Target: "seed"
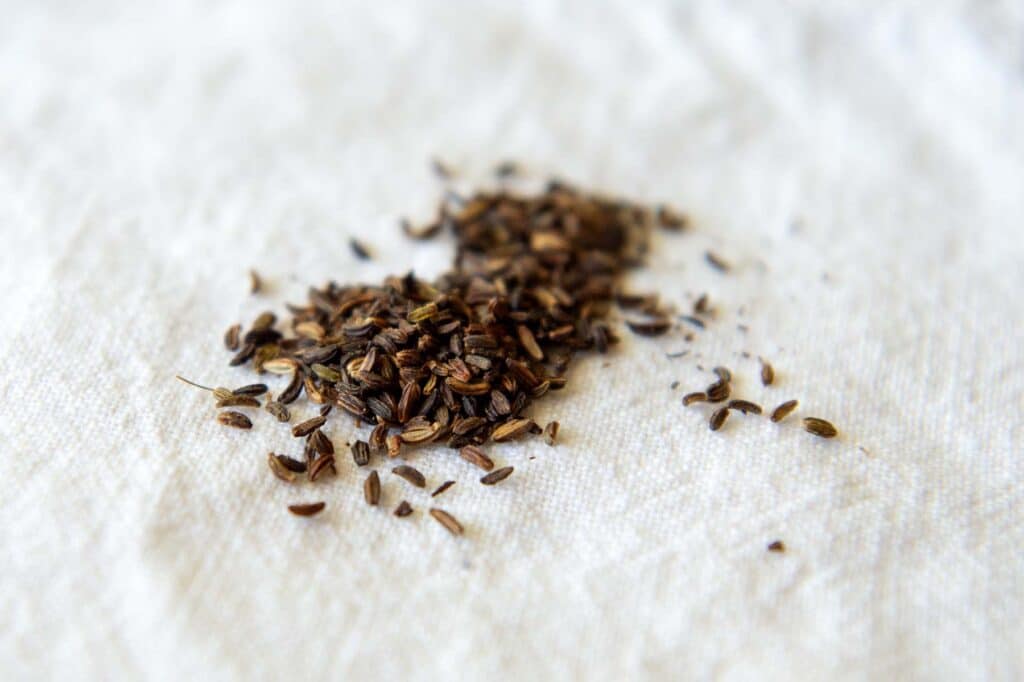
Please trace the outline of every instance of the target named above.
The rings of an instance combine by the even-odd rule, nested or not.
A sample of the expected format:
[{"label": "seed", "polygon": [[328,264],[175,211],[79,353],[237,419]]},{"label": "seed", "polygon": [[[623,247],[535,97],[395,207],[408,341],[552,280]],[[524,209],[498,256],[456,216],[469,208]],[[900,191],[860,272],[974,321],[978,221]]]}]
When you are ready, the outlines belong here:
[{"label": "seed", "polygon": [[408,315],[408,320],[413,323],[419,323],[436,316],[438,312],[438,307],[436,303],[431,302],[413,310]]},{"label": "seed", "polygon": [[243,395],[233,395],[217,401],[215,405],[217,409],[229,407],[250,407],[257,408],[261,406],[260,402],[254,397]]},{"label": "seed", "polygon": [[731,400],[727,406],[729,409],[739,411],[745,414],[754,414],[759,415],[763,412],[761,406],[746,400]]},{"label": "seed", "polygon": [[269,452],[268,457],[268,465],[275,476],[287,482],[293,482],[297,476],[278,459],[279,456]]},{"label": "seed", "polygon": [[507,466],[491,472],[480,479],[480,482],[485,485],[493,485],[503,480],[513,473],[514,468],[510,466]]},{"label": "seed", "polygon": [[405,517],[413,513],[413,508],[407,501],[403,500],[399,504],[394,511],[394,515],[397,517]]},{"label": "seed", "polygon": [[637,334],[645,336],[659,336],[670,330],[671,324],[667,319],[661,318],[659,319],[644,322],[636,321],[627,321],[626,323],[630,330]]},{"label": "seed", "polygon": [[833,438],[839,434],[836,427],[829,422],[820,418],[808,417],[803,419],[804,430],[816,436],[828,439]]},{"label": "seed", "polygon": [[397,418],[400,423],[405,423],[410,419],[418,405],[421,395],[420,386],[415,382],[409,382],[403,389],[397,408]]},{"label": "seed", "polygon": [[493,431],[491,436],[494,441],[498,442],[502,442],[515,439],[523,435],[531,429],[535,424],[531,419],[514,419],[500,425]]},{"label": "seed", "polygon": [[771,421],[777,423],[783,420],[797,408],[799,404],[799,400],[791,400],[781,404],[774,409],[770,417]]},{"label": "seed", "polygon": [[728,408],[720,408],[712,414],[709,423],[710,430],[715,431],[720,430],[728,418],[729,412]]},{"label": "seed", "polygon": [[311,366],[312,371],[322,380],[332,383],[337,383],[341,381],[342,377],[341,373],[334,369],[318,363],[316,363]]},{"label": "seed", "polygon": [[279,395],[277,401],[285,405],[294,401],[298,396],[304,385],[302,374],[299,372],[295,372],[292,377],[288,385]]},{"label": "seed", "polygon": [[381,492],[380,481],[378,473],[374,469],[364,481],[363,491],[365,500],[368,505],[375,506],[379,503]]},{"label": "seed", "polygon": [[316,502],[318,503],[304,504],[296,504],[288,506],[288,510],[294,515],[306,517],[313,516],[321,512],[325,508],[326,504],[325,502]]},{"label": "seed", "polygon": [[276,358],[263,363],[263,369],[268,372],[281,375],[293,373],[298,368],[298,364],[294,359],[288,358]]},{"label": "seed", "polygon": [[494,463],[481,449],[474,445],[466,445],[460,449],[460,456],[468,462],[486,471],[491,471],[494,467]]},{"label": "seed", "polygon": [[701,294],[694,304],[693,309],[693,313],[696,315],[705,315],[710,312],[708,294]]},{"label": "seed", "polygon": [[423,443],[431,440],[438,434],[438,428],[434,425],[416,426],[404,429],[400,435],[401,441],[410,444]]},{"label": "seed", "polygon": [[682,404],[685,406],[689,406],[695,403],[701,402],[705,402],[708,400],[708,396],[703,392],[693,392],[685,395],[682,399]]},{"label": "seed", "polygon": [[393,458],[398,456],[400,452],[402,441],[399,435],[393,435],[388,436],[386,439],[386,444],[388,456]]},{"label": "seed", "polygon": [[782,553],[786,552],[786,547],[783,541],[779,540],[775,540],[767,546],[767,550],[771,552]]},{"label": "seed", "polygon": [[435,497],[441,494],[456,483],[456,482],[452,480],[448,480],[443,483],[436,489],[431,493],[431,497]]},{"label": "seed", "polygon": [[423,474],[413,467],[406,465],[400,465],[393,468],[391,472],[404,479],[411,484],[420,488],[424,488],[426,484]]},{"label": "seed", "polygon": [[720,257],[711,251],[707,251],[705,254],[705,260],[710,266],[719,271],[724,273],[730,271],[730,265]]},{"label": "seed", "polygon": [[517,325],[516,329],[519,340],[524,349],[531,358],[538,361],[543,360],[544,355],[543,351],[538,344],[535,337],[530,329],[524,325]]},{"label": "seed", "polygon": [[559,421],[551,421],[544,427],[543,434],[544,439],[547,445],[552,446],[555,444],[560,426]]},{"label": "seed", "polygon": [[500,162],[495,168],[494,171],[495,176],[501,179],[506,179],[514,176],[518,174],[518,167],[516,163],[511,161]]},{"label": "seed", "polygon": [[371,433],[368,443],[370,449],[377,451],[385,449],[386,444],[386,440],[388,433],[388,428],[386,424],[381,423],[376,426]]},{"label": "seed", "polygon": [[368,260],[371,258],[371,254],[365,246],[353,237],[349,242],[350,247],[354,255],[361,260]]},{"label": "seed", "polygon": [[723,402],[729,398],[731,391],[730,385],[726,382],[720,380],[720,381],[708,386],[705,391],[708,402],[716,403]]},{"label": "seed", "polygon": [[436,508],[431,508],[429,512],[432,517],[452,534],[457,536],[463,534],[464,530],[461,524],[451,515],[446,511]]},{"label": "seed", "polygon": [[221,412],[217,416],[217,421],[223,425],[241,429],[251,429],[252,423],[250,419],[244,414],[234,411]]},{"label": "seed", "polygon": [[237,388],[232,391],[233,395],[238,396],[253,396],[253,397],[262,395],[268,391],[266,384],[259,383],[257,384],[250,384]]},{"label": "seed", "polygon": [[351,445],[351,451],[354,463],[358,466],[364,466],[368,464],[370,459],[370,449],[368,443],[364,441],[358,440]]},{"label": "seed", "polygon": [[324,455],[316,458],[309,466],[309,478],[311,482],[315,482],[321,475],[329,471],[335,474],[337,473],[334,455]]},{"label": "seed", "polygon": [[326,422],[326,418],[322,416],[317,416],[293,426],[292,431],[292,435],[295,437],[305,437],[320,427]]},{"label": "seed", "polygon": [[662,205],[658,207],[656,216],[659,224],[662,228],[671,231],[682,231],[688,226],[688,219],[685,215],[676,213],[667,206]]},{"label": "seed", "polygon": [[333,444],[327,436],[318,428],[309,435],[309,445],[317,452],[322,455],[332,455],[336,452]]},{"label": "seed", "polygon": [[279,464],[289,471],[296,473],[305,473],[307,470],[307,466],[305,463],[284,455],[274,455]]},{"label": "seed", "polygon": [[716,367],[712,370],[719,378],[721,382],[726,383],[731,382],[732,378],[731,371],[727,368],[719,366],[721,367]]},{"label": "seed", "polygon": [[241,331],[241,325],[235,324],[227,329],[224,335],[224,344],[228,351],[237,351],[240,347],[241,343],[240,339]]},{"label": "seed", "polygon": [[775,376],[774,370],[771,364],[761,358],[761,381],[764,386],[769,386],[773,384]]},{"label": "seed", "polygon": [[259,293],[262,288],[262,280],[259,274],[254,270],[249,270],[250,286],[250,294],[254,295]]},{"label": "seed", "polygon": [[332,411],[333,405],[329,404],[325,404],[320,408],[319,412],[320,416],[326,417]]},{"label": "seed", "polygon": [[479,417],[469,417],[464,419],[460,419],[455,422],[452,427],[452,432],[457,435],[463,435],[471,432],[486,424],[487,423],[486,419]]}]

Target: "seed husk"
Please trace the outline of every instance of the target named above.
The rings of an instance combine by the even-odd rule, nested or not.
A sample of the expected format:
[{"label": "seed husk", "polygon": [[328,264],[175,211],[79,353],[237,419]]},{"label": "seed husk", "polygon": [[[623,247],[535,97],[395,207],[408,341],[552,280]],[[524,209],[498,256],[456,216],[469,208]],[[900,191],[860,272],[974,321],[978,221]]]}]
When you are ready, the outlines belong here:
[{"label": "seed husk", "polygon": [[466,445],[459,450],[460,456],[468,462],[486,471],[491,471],[494,467],[494,462],[478,447],[474,445]]},{"label": "seed husk", "polygon": [[294,504],[288,506],[288,510],[293,514],[299,516],[308,517],[313,516],[321,512],[326,506],[326,502],[316,502],[318,503],[302,504]]},{"label": "seed husk", "polygon": [[491,435],[492,439],[496,442],[502,442],[516,439],[528,432],[535,424],[531,419],[520,418],[522,419],[514,419],[504,423],[495,428]]},{"label": "seed husk", "polygon": [[682,397],[682,405],[687,406],[700,402],[707,402],[708,398],[707,394],[703,392],[691,392]]},{"label": "seed husk", "polygon": [[363,488],[364,498],[368,505],[375,506],[379,503],[381,492],[380,481],[378,473],[374,469],[365,480]]},{"label": "seed husk", "polygon": [[764,386],[771,386],[774,382],[775,374],[773,366],[765,360],[761,359],[761,381]]},{"label": "seed husk", "polygon": [[439,486],[431,493],[431,497],[436,497],[444,492],[456,483],[456,482],[452,480],[448,480],[443,483]]},{"label": "seed husk", "polygon": [[245,415],[235,411],[226,411],[217,414],[217,421],[223,425],[241,429],[252,429],[252,421]]},{"label": "seed husk", "polygon": [[480,479],[480,482],[485,485],[493,485],[505,479],[513,473],[514,468],[510,466],[507,466],[493,471],[487,474]]},{"label": "seed husk", "polygon": [[392,472],[416,487],[423,488],[426,486],[425,478],[422,473],[413,467],[408,465],[400,465],[393,468]]},{"label": "seed husk", "polygon": [[241,343],[240,337],[241,335],[241,325],[235,324],[227,329],[224,335],[224,344],[228,351],[235,351],[239,350]]},{"label": "seed husk", "polygon": [[799,405],[799,400],[790,400],[781,404],[773,410],[770,417],[771,421],[776,423],[780,422],[793,412]]},{"label": "seed husk", "polygon": [[414,512],[413,508],[407,501],[403,500],[399,504],[394,511],[394,515],[397,517],[404,517],[408,516]]},{"label": "seed husk", "polygon": [[433,518],[453,535],[458,536],[463,534],[464,530],[462,526],[452,515],[445,511],[437,508],[432,508],[428,511]]},{"label": "seed husk", "polygon": [[544,427],[543,435],[546,445],[553,446],[556,442],[560,426],[559,421],[551,421]]},{"label": "seed husk", "polygon": [[371,259],[371,255],[367,247],[353,237],[349,242],[350,247],[354,255],[361,260],[367,260]]},{"label": "seed husk", "polygon": [[716,431],[720,430],[726,421],[729,415],[729,410],[726,406],[715,411],[712,415],[709,421],[709,430]]},{"label": "seed husk", "polygon": [[745,414],[754,414],[759,415],[763,412],[761,406],[746,400],[737,399],[729,401],[727,406],[729,409],[739,411]]},{"label": "seed husk", "polygon": [[399,435],[394,434],[387,436],[386,441],[388,456],[392,458],[396,457],[400,454],[402,441]]},{"label": "seed husk", "polygon": [[804,430],[816,436],[828,439],[836,437],[838,434],[836,427],[826,420],[814,417],[807,417],[803,419]]},{"label": "seed husk", "polygon": [[326,418],[322,416],[317,416],[295,425],[292,429],[292,435],[295,437],[305,437],[322,426],[326,422]]},{"label": "seed husk", "polygon": [[354,463],[358,466],[364,466],[368,464],[370,459],[370,448],[368,443],[364,441],[358,440],[351,445],[351,451]]}]

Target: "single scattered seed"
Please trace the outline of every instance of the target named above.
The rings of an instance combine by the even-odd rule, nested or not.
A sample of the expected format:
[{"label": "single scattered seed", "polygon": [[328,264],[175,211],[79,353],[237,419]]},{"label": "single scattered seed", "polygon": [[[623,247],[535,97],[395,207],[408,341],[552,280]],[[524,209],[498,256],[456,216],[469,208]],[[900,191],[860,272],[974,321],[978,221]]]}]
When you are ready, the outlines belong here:
[{"label": "single scattered seed", "polygon": [[709,425],[710,430],[715,431],[720,430],[728,418],[729,412],[728,408],[723,407],[715,411],[710,418]]},{"label": "single scattered seed", "polygon": [[369,251],[362,243],[352,237],[349,242],[350,247],[354,255],[361,260],[368,260],[372,257]]},{"label": "single scattered seed", "polygon": [[333,405],[329,404],[325,404],[320,408],[319,412],[320,416],[324,416],[325,417],[332,411]]},{"label": "single scattered seed", "polygon": [[761,358],[761,381],[764,386],[769,386],[773,384],[775,376],[774,370],[771,364]]},{"label": "single scattered seed", "polygon": [[682,397],[682,404],[685,406],[689,406],[695,403],[701,402],[705,402],[708,400],[708,396],[703,392],[691,392]]},{"label": "single scattered seed", "polygon": [[480,479],[480,482],[485,485],[493,485],[505,479],[513,473],[514,468],[510,466],[507,466],[491,472]]},{"label": "single scattered seed", "polygon": [[259,383],[255,384],[251,384],[240,387],[233,390],[232,393],[237,396],[250,396],[254,397],[262,395],[268,391],[268,388],[266,384]]},{"label": "single scattered seed", "polygon": [[317,416],[297,424],[292,429],[292,435],[295,437],[305,437],[320,427],[326,422],[326,418],[322,416]]},{"label": "single scattered seed", "polygon": [[716,254],[708,250],[705,254],[705,260],[712,267],[717,270],[724,273],[730,271],[730,265]]},{"label": "single scattered seed", "polygon": [[431,493],[431,497],[436,497],[444,492],[456,483],[456,482],[452,480],[448,480],[443,483]]},{"label": "single scattered seed", "polygon": [[260,402],[256,398],[245,395],[233,395],[219,400],[218,399],[215,405],[216,408],[239,407],[246,407],[257,408],[261,406]]},{"label": "single scattered seed", "polygon": [[351,451],[354,462],[357,466],[364,466],[368,464],[370,459],[370,451],[369,444],[364,441],[358,440],[352,444]]},{"label": "single scattered seed", "polygon": [[493,461],[478,447],[474,445],[466,445],[459,450],[460,456],[468,462],[486,471],[491,471],[494,467]]},{"label": "single scattered seed", "polygon": [[452,534],[458,536],[465,532],[462,526],[452,515],[445,511],[437,508],[431,508],[429,512],[432,517]]},{"label": "single scattered seed", "polygon": [[296,474],[280,460],[281,456],[270,452],[267,459],[269,468],[276,477],[287,482],[292,482],[296,479]]},{"label": "single scattered seed", "polygon": [[656,216],[659,224],[663,229],[671,231],[683,231],[688,225],[688,219],[686,215],[677,213],[667,206],[662,205],[657,208]]},{"label": "single scattered seed", "polygon": [[804,430],[816,436],[827,439],[837,437],[838,431],[834,425],[827,421],[816,417],[808,417],[803,419]]},{"label": "single scattered seed", "polygon": [[266,311],[257,316],[252,325],[252,330],[249,332],[256,331],[260,331],[269,329],[273,327],[277,320],[276,315],[272,312]]},{"label": "single scattered seed", "polygon": [[731,393],[731,388],[728,382],[720,381],[708,386],[705,391],[708,402],[717,403],[723,402],[728,399]]},{"label": "single scattered seed", "polygon": [[403,500],[399,504],[394,511],[394,515],[397,517],[404,517],[408,516],[414,512],[413,508],[407,501]]},{"label": "single scattered seed", "polygon": [[786,551],[786,547],[783,541],[779,540],[776,540],[767,545],[767,551],[778,553],[783,553]]},{"label": "single scattered seed", "polygon": [[416,487],[423,488],[426,486],[425,478],[422,473],[413,467],[406,465],[400,465],[393,468],[392,472]]},{"label": "single scattered seed", "polygon": [[326,502],[316,502],[318,503],[304,504],[296,504],[288,506],[288,510],[294,515],[306,517],[313,516],[321,512],[326,506]]},{"label": "single scattered seed", "polygon": [[649,321],[633,321],[627,320],[626,323],[630,330],[639,335],[648,336],[658,336],[667,332],[671,328],[671,324],[668,319],[661,318]]},{"label": "single scattered seed", "polygon": [[220,412],[217,416],[217,421],[223,425],[241,429],[252,429],[252,422],[247,416],[241,413],[233,411]]},{"label": "single scattered seed", "polygon": [[560,426],[559,421],[550,421],[544,428],[543,435],[546,445],[553,446],[556,442]]},{"label": "single scattered seed", "polygon": [[261,292],[262,286],[262,279],[255,269],[249,270],[250,286],[250,294],[255,295]]},{"label": "single scattered seed", "polygon": [[763,412],[761,406],[750,401],[737,399],[738,400],[731,400],[727,406],[729,409],[739,411],[745,414],[754,414],[759,415]]},{"label": "single scattered seed", "polygon": [[225,346],[228,350],[233,352],[239,350],[241,343],[240,337],[241,335],[241,325],[235,324],[227,329],[224,335],[224,342]]},{"label": "single scattered seed", "polygon": [[497,442],[502,442],[516,439],[531,430],[535,423],[529,419],[513,419],[498,426],[492,433],[492,439]]},{"label": "single scattered seed", "polygon": [[727,383],[731,382],[732,378],[731,372],[728,368],[719,366],[714,368],[713,371],[719,378],[721,382]]},{"label": "single scattered seed", "polygon": [[799,405],[799,400],[790,400],[781,404],[773,410],[770,417],[771,421],[776,423],[780,422],[793,412]]},{"label": "single scattered seed", "polygon": [[365,480],[363,488],[364,498],[368,505],[375,506],[379,503],[381,492],[380,481],[378,473],[374,469]]}]

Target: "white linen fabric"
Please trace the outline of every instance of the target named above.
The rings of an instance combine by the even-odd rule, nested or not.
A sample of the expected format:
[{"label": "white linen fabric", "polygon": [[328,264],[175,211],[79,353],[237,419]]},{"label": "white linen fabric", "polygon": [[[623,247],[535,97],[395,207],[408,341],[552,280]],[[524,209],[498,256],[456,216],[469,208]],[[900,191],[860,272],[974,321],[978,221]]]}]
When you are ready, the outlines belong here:
[{"label": "white linen fabric", "polygon": [[[1024,7],[1017,1],[831,2],[228,2],[4,4],[0,26],[0,285],[5,293],[0,325],[1,489],[0,669],[4,679],[589,679],[1021,679],[1024,675],[1024,525],[1021,512],[1024,445],[1024,312]],[[486,183],[496,161],[519,159],[531,184],[556,173],[583,186],[686,209],[695,223],[689,235],[656,234],[649,265],[629,276],[632,289],[659,292],[683,312],[707,291],[718,316],[696,339],[624,337],[612,356],[581,359],[566,390],[536,404],[535,417],[562,421],[562,442],[550,449],[538,438],[491,449],[516,474],[493,489],[446,449],[411,456],[432,483],[459,481],[436,502],[465,522],[467,535],[455,540],[425,514],[432,501],[382,469],[385,509],[369,509],[360,498],[363,473],[345,460],[335,481],[291,487],[271,477],[264,462],[269,449],[297,454],[294,439],[265,413],[248,434],[216,425],[209,395],[173,381],[176,372],[215,386],[248,383],[251,371],[229,368],[220,337],[227,325],[301,299],[311,283],[372,281],[411,269],[432,277],[451,263],[451,239],[416,245],[402,238],[398,217],[427,220],[442,189],[427,165],[435,154],[458,169],[463,189]],[[740,394],[768,406],[799,397],[801,412],[834,420],[843,436],[827,443],[787,424],[735,415],[719,434],[708,431],[705,408],[682,408],[680,395],[710,382],[697,365],[732,367]],[[291,517],[286,504],[321,499],[329,508],[315,520]],[[328,431],[339,445],[366,430],[335,414]],[[775,362],[777,386],[759,386],[757,355]],[[702,260],[710,248],[733,263],[732,273],[719,275]],[[375,259],[358,262],[346,247],[352,235],[370,245]],[[248,296],[248,268],[264,273],[266,293]],[[418,510],[404,521],[387,513],[403,498]],[[765,551],[778,538],[786,554]]]}]

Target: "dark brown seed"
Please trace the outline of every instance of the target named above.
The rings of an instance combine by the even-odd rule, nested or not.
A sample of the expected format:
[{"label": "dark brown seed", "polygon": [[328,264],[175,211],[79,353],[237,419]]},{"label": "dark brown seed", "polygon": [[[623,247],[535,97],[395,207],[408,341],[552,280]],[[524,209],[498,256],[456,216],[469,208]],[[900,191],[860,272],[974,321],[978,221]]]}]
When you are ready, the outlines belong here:
[{"label": "dark brown seed", "polygon": [[252,423],[250,419],[245,415],[241,413],[233,411],[220,412],[217,416],[217,421],[223,425],[241,429],[251,429]]},{"label": "dark brown seed", "polygon": [[630,330],[637,334],[645,336],[657,336],[665,333],[670,329],[671,323],[666,319],[662,318],[654,320],[642,322],[638,321],[627,321],[626,323]]},{"label": "dark brown seed", "polygon": [[292,429],[292,433],[294,437],[305,437],[320,427],[326,422],[326,418],[322,416],[317,416],[297,424]]},{"label": "dark brown seed", "polygon": [[374,469],[364,481],[363,491],[365,500],[368,505],[375,506],[379,503],[381,492],[380,481],[378,473]]},{"label": "dark brown seed", "polygon": [[457,435],[463,435],[471,432],[486,424],[487,420],[481,417],[469,417],[464,419],[460,419],[455,422],[452,427],[452,432]]},{"label": "dark brown seed", "polygon": [[705,402],[708,400],[708,396],[703,392],[693,392],[685,395],[682,399],[682,405],[687,406],[700,402]]},{"label": "dark brown seed", "polygon": [[421,391],[419,385],[415,382],[410,382],[403,389],[397,408],[397,418],[400,423],[405,423],[413,416],[418,405],[421,395]]},{"label": "dark brown seed", "polygon": [[497,442],[502,442],[515,439],[527,433],[535,424],[531,419],[513,419],[498,426],[491,434],[492,439]]},{"label": "dark brown seed", "polygon": [[407,501],[403,500],[399,504],[394,511],[394,515],[397,517],[405,517],[413,513],[413,508]]},{"label": "dark brown seed", "polygon": [[448,480],[443,483],[436,489],[431,493],[431,497],[436,497],[444,492],[456,483],[456,482],[452,480]]},{"label": "dark brown seed", "polygon": [[731,400],[727,406],[729,409],[739,411],[745,414],[754,414],[759,415],[763,412],[761,406],[749,401],[736,399],[738,400]]},{"label": "dark brown seed", "polygon": [[234,395],[217,401],[215,407],[219,409],[229,407],[246,407],[257,408],[261,406],[260,402],[254,397],[242,395]]},{"label": "dark brown seed", "polygon": [[712,267],[717,270],[724,273],[730,271],[730,265],[720,257],[711,251],[705,252],[705,260]]},{"label": "dark brown seed", "polygon": [[446,511],[436,508],[431,508],[429,512],[432,517],[452,534],[457,536],[462,534],[464,530],[461,524],[451,515]]},{"label": "dark brown seed", "polygon": [[555,444],[558,434],[560,426],[559,421],[551,421],[544,427],[543,434],[544,439],[547,445],[552,446]]},{"label": "dark brown seed", "polygon": [[720,430],[728,418],[729,412],[728,408],[723,407],[715,411],[710,418],[709,425],[710,430],[715,431]]},{"label": "dark brown seed", "polygon": [[727,368],[719,366],[714,368],[713,371],[719,378],[721,382],[727,383],[731,382],[732,378],[731,371]]},{"label": "dark brown seed", "polygon": [[250,294],[254,295],[259,293],[262,288],[262,280],[259,274],[254,270],[249,270],[250,286]]},{"label": "dark brown seed", "polygon": [[494,467],[493,461],[478,447],[474,445],[466,445],[460,449],[460,456],[468,462],[486,471],[491,471]]},{"label": "dark brown seed", "polygon": [[803,419],[804,430],[816,436],[827,439],[837,437],[838,431],[834,425],[827,421],[819,418],[812,417],[808,417]]},{"label": "dark brown seed", "polygon": [[280,479],[289,482],[293,482],[297,475],[279,459],[283,456],[268,453],[268,465],[274,475]]},{"label": "dark brown seed", "polygon": [[224,344],[228,351],[237,351],[240,347],[241,325],[235,324],[228,328],[224,336]]},{"label": "dark brown seed", "polygon": [[318,428],[309,435],[309,445],[318,453],[322,455],[332,455],[336,452],[333,444],[327,436]]},{"label": "dark brown seed", "polygon": [[728,382],[720,381],[708,386],[705,391],[708,401],[714,403],[722,402],[728,399],[731,393],[731,388]]},{"label": "dark brown seed", "polygon": [[770,417],[771,421],[777,423],[782,421],[798,407],[799,401],[795,400],[791,400],[781,404],[774,409]]},{"label": "dark brown seed", "polygon": [[514,468],[510,466],[507,466],[491,472],[480,479],[480,482],[485,485],[493,485],[503,480],[513,473]]},{"label": "dark brown seed", "polygon": [[277,320],[276,315],[272,312],[266,311],[257,316],[252,325],[252,330],[249,332],[256,331],[261,331],[269,329],[273,327]]},{"label": "dark brown seed", "polygon": [[368,464],[370,459],[370,449],[368,443],[364,441],[358,440],[351,445],[351,451],[354,462],[357,466],[364,466]]},{"label": "dark brown seed", "polygon": [[304,385],[302,373],[297,371],[294,372],[288,385],[278,396],[277,401],[285,405],[289,404],[297,398],[301,391]]},{"label": "dark brown seed", "polygon": [[329,471],[335,474],[337,473],[334,455],[324,455],[316,458],[309,466],[309,479],[314,482],[323,474]]},{"label": "dark brown seed", "polygon": [[775,376],[774,370],[771,364],[761,359],[761,381],[764,386],[769,386],[773,384]]},{"label": "dark brown seed", "polygon": [[306,463],[300,461],[284,455],[274,455],[278,462],[287,470],[296,473],[304,473],[307,471],[307,467]]},{"label": "dark brown seed", "polygon": [[332,411],[333,405],[329,404],[325,404],[320,408],[319,412],[320,416],[324,416],[325,417]]},{"label": "dark brown seed", "polygon": [[543,351],[538,344],[535,337],[530,329],[524,325],[517,325],[516,329],[519,340],[523,348],[531,358],[538,361],[543,360],[544,356]]},{"label": "dark brown seed", "polygon": [[783,541],[779,540],[775,540],[768,545],[767,548],[768,551],[778,553],[783,553],[786,551],[786,547]]},{"label": "dark brown seed", "polygon": [[288,510],[294,515],[306,517],[313,516],[321,512],[326,506],[326,502],[316,502],[318,503],[304,504],[296,504],[288,506]]},{"label": "dark brown seed", "polygon": [[368,260],[372,257],[369,251],[362,243],[352,237],[349,242],[350,247],[354,255],[361,260]]},{"label": "dark brown seed", "polygon": [[262,395],[268,391],[268,388],[266,384],[259,383],[255,384],[251,384],[240,387],[233,390],[232,393],[237,396],[253,396],[253,397]]},{"label": "dark brown seed", "polygon": [[411,484],[420,488],[424,488],[426,484],[423,474],[413,467],[406,465],[400,465],[392,468],[392,473],[396,474]]}]

